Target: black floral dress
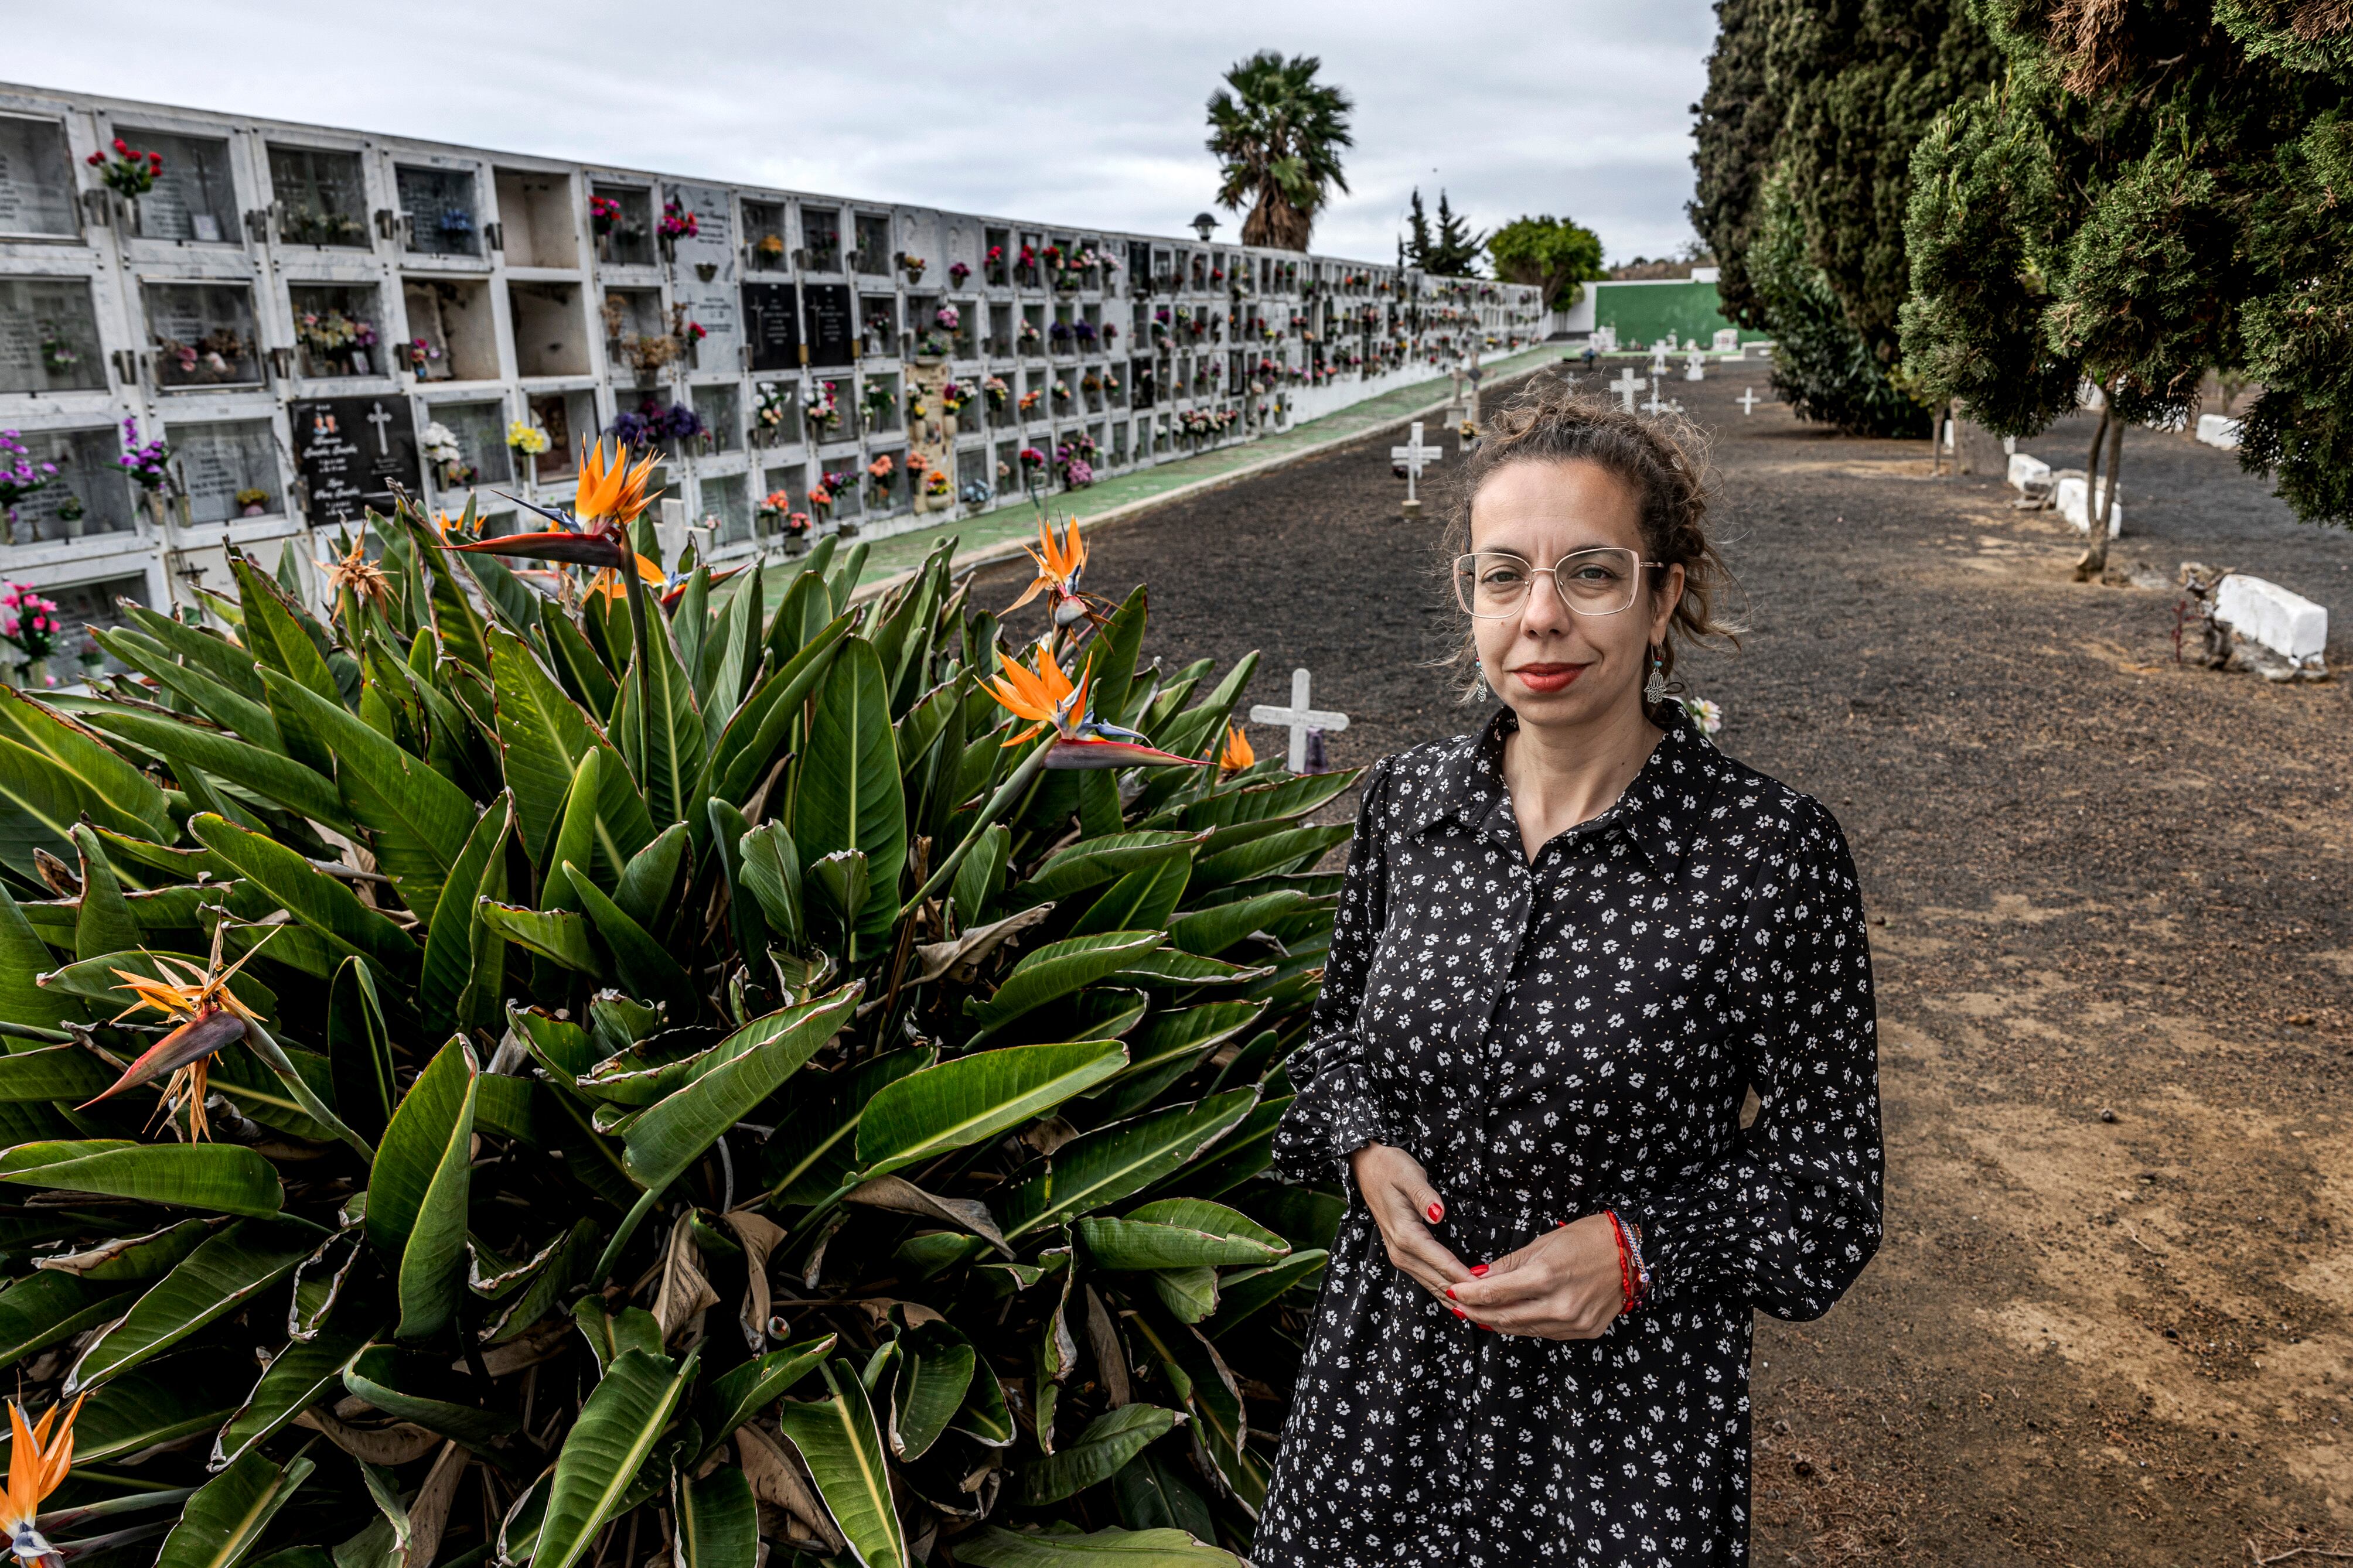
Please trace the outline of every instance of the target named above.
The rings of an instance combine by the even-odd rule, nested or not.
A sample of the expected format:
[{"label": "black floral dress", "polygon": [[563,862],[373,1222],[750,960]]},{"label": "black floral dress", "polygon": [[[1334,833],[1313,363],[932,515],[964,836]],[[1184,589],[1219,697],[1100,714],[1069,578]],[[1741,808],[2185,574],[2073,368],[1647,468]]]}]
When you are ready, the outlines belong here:
[{"label": "black floral dress", "polygon": [[[1880,1238],[1881,1150],[1871,968],[1855,873],[1839,826],[1819,803],[1722,755],[1681,713],[1617,804],[1526,858],[1501,773],[1507,710],[1482,732],[1388,757],[1368,775],[1321,1000],[1309,1042],[1289,1065],[1297,1092],[1274,1141],[1277,1168],[1296,1180],[1347,1179],[1345,1154],[1371,1141],[1402,1148],[1424,1164],[1448,1207],[1437,1235],[1468,1264],[1501,1255],[1564,1222],[1609,1207],[1641,1227],[1655,1279],[1651,1300],[1589,1342],[1503,1335],[1459,1320],[1394,1265],[1351,1184],[1253,1554],[1260,1568],[1388,1568],[1394,1563],[1672,1568],[1746,1562],[1751,1310],[1799,1321],[1826,1312],[1870,1259]],[[1745,1131],[1740,1110],[1752,1086],[1762,1108]]]}]

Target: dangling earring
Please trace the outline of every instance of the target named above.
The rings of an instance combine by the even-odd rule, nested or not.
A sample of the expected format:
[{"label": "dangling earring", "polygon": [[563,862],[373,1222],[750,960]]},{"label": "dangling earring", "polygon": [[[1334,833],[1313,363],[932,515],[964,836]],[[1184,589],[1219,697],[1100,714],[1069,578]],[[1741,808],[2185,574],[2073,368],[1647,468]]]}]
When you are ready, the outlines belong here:
[{"label": "dangling earring", "polygon": [[1667,687],[1663,670],[1663,661],[1661,652],[1653,646],[1649,679],[1645,690],[1645,700],[1653,706],[1663,702],[1667,696]]},{"label": "dangling earring", "polygon": [[1472,700],[1479,702],[1488,701],[1492,696],[1482,667],[1475,674]]}]

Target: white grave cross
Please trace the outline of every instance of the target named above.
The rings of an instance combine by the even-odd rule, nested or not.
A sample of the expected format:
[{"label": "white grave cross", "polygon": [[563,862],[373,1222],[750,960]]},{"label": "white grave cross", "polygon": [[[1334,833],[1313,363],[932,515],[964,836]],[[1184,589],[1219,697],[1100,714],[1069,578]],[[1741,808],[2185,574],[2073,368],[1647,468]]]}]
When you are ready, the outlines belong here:
[{"label": "white grave cross", "polygon": [[1667,359],[1669,352],[1669,345],[1664,340],[1653,342],[1652,351],[1651,374],[1655,376],[1663,375],[1667,369]]},{"label": "white grave cross", "polygon": [[1696,383],[1704,379],[1703,352],[1694,342],[1688,350],[1684,380]]},{"label": "white grave cross", "polygon": [[1745,416],[1753,415],[1753,408],[1760,400],[1755,395],[1752,388],[1744,388],[1744,395],[1739,401],[1743,407]]},{"label": "white grave cross", "polygon": [[1619,381],[1609,384],[1607,389],[1619,395],[1624,410],[1630,413],[1635,409],[1634,395],[1643,385],[1641,379],[1637,377],[1630,365],[1623,368]]},{"label": "white grave cross", "polygon": [[1654,416],[1664,411],[1671,405],[1662,402],[1659,394],[1658,377],[1654,376],[1651,379],[1651,395],[1643,406],[1643,411]]},{"label": "white grave cross", "polygon": [[1306,764],[1307,733],[1311,727],[1331,733],[1345,729],[1349,721],[1345,713],[1310,708],[1311,678],[1306,668],[1294,668],[1290,708],[1261,704],[1252,706],[1249,718],[1252,723],[1288,727],[1290,735],[1286,766],[1293,774],[1303,773]]},{"label": "white grave cross", "polygon": [[365,417],[366,422],[374,426],[379,440],[380,455],[389,456],[387,427],[394,418],[378,402]]},{"label": "white grave cross", "polygon": [[1410,425],[1409,443],[1392,447],[1389,454],[1393,461],[1405,465],[1409,487],[1407,500],[1409,506],[1418,502],[1417,485],[1423,465],[1440,460],[1443,449],[1423,444],[1423,423],[1417,421]]}]

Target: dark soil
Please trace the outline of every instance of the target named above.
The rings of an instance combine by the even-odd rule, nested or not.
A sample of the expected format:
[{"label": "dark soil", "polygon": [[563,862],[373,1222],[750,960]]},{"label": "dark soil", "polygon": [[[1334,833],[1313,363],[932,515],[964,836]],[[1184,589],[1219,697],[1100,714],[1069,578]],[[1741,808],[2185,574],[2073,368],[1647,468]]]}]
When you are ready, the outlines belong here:
[{"label": "dark soil", "polygon": [[[1851,836],[1875,919],[1889,1168],[1886,1244],[1856,1289],[1820,1323],[1759,1323],[1756,1379],[1756,1561],[1765,1564],[2302,1564],[2353,1532],[2353,1143],[2347,1139],[2353,1058],[2353,691],[2344,680],[2287,686],[2175,662],[2176,567],[2188,559],[2257,571],[2330,605],[2333,666],[2353,669],[2353,535],[2300,525],[2229,457],[2179,437],[2136,430],[2125,442],[2126,524],[2112,574],[2142,586],[2073,584],[2079,537],[2048,513],[2014,512],[1999,478],[1931,478],[1926,444],[1849,440],[1736,400],[1763,365],[1672,388],[1713,436],[1723,540],[1747,595],[1745,648],[1693,660],[1691,685],[1725,708],[1725,749],[1825,800]],[[1352,715],[1331,754],[1343,766],[1476,724],[1434,659],[1459,635],[1434,566],[1436,526],[1398,522],[1385,436],[1162,510],[1094,538],[1089,586],[1107,594],[1151,583],[1154,650],[1170,661],[1264,651],[1250,701],[1284,701],[1295,664],[1314,671],[1315,702]],[[2026,446],[2058,465],[2081,466],[2088,420]],[[980,596],[1011,598],[1023,574],[997,569]]]}]

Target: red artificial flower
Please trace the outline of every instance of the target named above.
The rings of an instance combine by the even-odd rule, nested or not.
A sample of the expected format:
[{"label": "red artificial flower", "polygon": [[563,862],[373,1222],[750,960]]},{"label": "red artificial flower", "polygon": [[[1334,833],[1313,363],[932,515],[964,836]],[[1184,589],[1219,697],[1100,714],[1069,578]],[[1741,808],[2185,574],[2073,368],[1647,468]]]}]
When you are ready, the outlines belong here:
[{"label": "red artificial flower", "polygon": [[111,144],[114,151],[126,157],[130,156],[130,150],[123,139],[118,137],[113,140]]},{"label": "red artificial flower", "polygon": [[104,163],[104,153],[95,151],[85,159],[88,164],[94,167],[100,166]]}]

